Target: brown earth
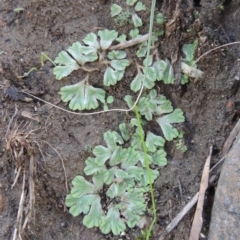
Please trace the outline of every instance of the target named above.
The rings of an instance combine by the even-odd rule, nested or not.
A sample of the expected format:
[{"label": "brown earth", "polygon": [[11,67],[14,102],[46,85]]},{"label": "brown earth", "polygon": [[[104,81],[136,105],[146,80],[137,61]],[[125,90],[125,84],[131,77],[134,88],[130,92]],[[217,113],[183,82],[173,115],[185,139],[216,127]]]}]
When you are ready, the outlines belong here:
[{"label": "brown earth", "polygon": [[[0,183],[2,187],[3,208],[0,200],[0,239],[12,239],[18,211],[22,185],[23,174],[21,174],[14,188],[11,188],[15,177],[15,161],[6,149],[6,135],[9,124],[17,106],[18,112],[9,128],[14,129],[14,122],[18,125],[23,121],[32,121],[32,129],[40,129],[29,141],[33,148],[32,152],[35,160],[36,172],[33,178],[35,182],[35,198],[34,215],[22,239],[82,239],[120,239],[109,234],[104,236],[98,229],[88,229],[82,225],[82,215],[73,219],[63,204],[66,195],[65,180],[61,160],[54,149],[58,151],[64,160],[69,186],[72,179],[78,174],[83,175],[84,161],[89,155],[88,149],[103,142],[102,134],[108,129],[117,130],[119,124],[129,117],[122,113],[110,113],[88,116],[77,116],[61,111],[35,99],[29,102],[24,101],[27,96],[17,93],[14,88],[19,90],[26,89],[41,98],[62,107],[67,108],[60,100],[60,95],[57,94],[61,86],[79,81],[84,76],[77,71],[61,81],[56,81],[52,73],[52,64],[48,61],[42,68],[39,62],[41,51],[54,59],[60,51],[67,48],[74,42],[82,39],[88,33],[93,31],[98,27],[112,29],[127,33],[131,26],[120,28],[112,21],[109,10],[112,3],[119,3],[119,0],[82,1],[78,0],[73,3],[69,1],[37,0],[30,1],[23,0],[7,1],[1,0],[0,5],[0,82],[1,89],[0,114],[2,120],[0,124],[1,137],[0,146]],[[239,117],[240,111],[240,76],[239,45],[235,45],[215,51],[201,59],[197,65],[204,73],[204,78],[197,82],[191,82],[184,86],[166,86],[159,84],[158,91],[168,97],[173,103],[174,107],[179,107],[185,112],[186,121],[181,126],[185,133],[184,137],[188,151],[183,154],[171,144],[167,145],[168,157],[168,165],[160,171],[160,175],[155,184],[157,211],[157,223],[154,228],[154,240],[159,234],[198,190],[203,165],[208,153],[210,145],[214,146],[213,164],[218,161],[222,147],[226,138]],[[177,56],[183,44],[199,39],[197,57],[216,46],[240,40],[239,15],[240,10],[238,0],[218,1],[183,1],[178,9],[174,0],[157,1],[156,11],[164,14],[167,23],[174,19],[174,23],[169,35],[161,37],[159,49],[160,57],[172,60]],[[191,211],[171,234],[167,239],[188,239],[194,211]],[[122,93],[126,94],[130,92],[127,78],[110,90],[115,97],[114,107],[126,107],[122,99]],[[209,225],[214,189],[209,189],[205,207],[203,233],[207,235]],[[144,26],[141,31],[142,35],[148,32],[149,10],[141,15],[144,20]],[[135,239],[140,233],[138,229],[126,231],[127,239]],[[31,113],[37,120],[30,120],[20,115],[24,111]],[[30,70],[34,66],[38,70],[32,72],[26,77],[21,79],[17,78]],[[101,80],[97,74],[93,76],[95,86],[101,86]],[[127,72],[128,79],[136,73],[131,66]],[[199,11],[199,18],[193,18],[193,10]],[[16,7],[23,7],[24,11],[14,12]],[[29,161],[29,156],[23,154],[24,161]],[[142,1],[151,9],[148,1]],[[176,63],[174,69],[178,74],[178,68]],[[30,131],[25,126],[23,132]]]}]

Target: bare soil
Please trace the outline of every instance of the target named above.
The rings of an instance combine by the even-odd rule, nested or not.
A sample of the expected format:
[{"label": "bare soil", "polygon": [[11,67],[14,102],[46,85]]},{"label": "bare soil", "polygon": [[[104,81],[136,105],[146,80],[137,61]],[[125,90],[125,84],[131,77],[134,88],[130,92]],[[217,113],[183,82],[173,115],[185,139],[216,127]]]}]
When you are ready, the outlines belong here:
[{"label": "bare soil", "polygon": [[[77,1],[31,0],[13,0],[7,1],[1,0],[0,5],[0,85],[1,89],[0,110],[1,121],[0,126],[1,137],[0,144],[0,183],[2,187],[3,208],[0,201],[0,239],[6,240],[12,239],[18,211],[23,177],[21,173],[15,188],[11,188],[15,177],[16,163],[14,159],[6,150],[6,135],[9,124],[17,106],[18,112],[10,128],[14,128],[14,122],[18,125],[23,121],[32,121],[31,129],[38,129],[30,143],[32,147],[36,168],[34,177],[35,185],[35,196],[34,215],[22,237],[26,239],[64,240],[77,239],[85,240],[120,239],[109,234],[104,236],[98,229],[87,229],[82,223],[83,215],[73,218],[68,212],[64,204],[66,193],[64,173],[61,160],[54,149],[58,151],[64,161],[69,185],[77,174],[83,175],[84,161],[89,155],[88,149],[103,142],[102,134],[108,129],[117,130],[119,124],[130,117],[122,113],[110,113],[88,116],[77,116],[61,111],[35,99],[28,101],[29,96],[19,94],[16,90],[24,89],[45,100],[67,109],[66,105],[61,102],[58,92],[61,86],[71,83],[75,83],[84,77],[81,72],[75,72],[61,81],[56,81],[52,73],[53,66],[48,60],[42,68],[40,64],[40,55],[43,51],[54,60],[60,51],[67,48],[74,42],[82,39],[88,33],[100,28],[114,29],[127,33],[131,26],[120,28],[112,21],[110,14],[111,3],[119,3],[119,0]],[[155,184],[157,208],[157,223],[154,228],[154,239],[158,239],[159,234],[198,190],[203,166],[210,146],[214,146],[213,164],[218,161],[225,139],[240,116],[240,63],[239,59],[240,51],[239,44],[215,51],[200,60],[198,66],[204,73],[204,78],[197,82],[191,82],[183,87],[177,83],[173,86],[158,85],[158,91],[168,97],[175,107],[181,108],[185,112],[186,122],[180,126],[185,133],[185,141],[188,151],[184,154],[175,148],[173,144],[167,144],[168,158],[168,165],[160,171],[160,175]],[[164,35],[160,40],[159,50],[161,58],[167,58],[173,61],[180,52],[182,45],[199,39],[197,57],[216,46],[240,40],[240,8],[237,0],[228,0],[223,3],[224,10],[220,9],[221,1],[182,1],[178,10],[176,6],[176,2],[172,0],[157,1],[156,11],[164,14],[167,23],[174,19],[176,12],[179,11],[169,35]],[[127,70],[127,77],[111,90],[116,97],[115,106],[124,107],[123,95],[129,92],[129,80],[135,73],[134,67]],[[188,239],[194,211],[191,211],[170,235],[166,239]],[[203,233],[207,236],[211,213],[211,206],[214,195],[214,189],[210,189],[207,196],[204,217]],[[143,0],[149,10],[141,15],[144,21],[143,34],[148,32],[150,1]],[[139,229],[127,230],[125,239],[136,239],[140,234]],[[97,73],[94,77],[94,86],[101,86],[101,79]],[[24,111],[30,112],[35,120],[27,119],[20,114]],[[34,66],[38,70],[32,72],[26,77],[21,79],[17,78],[30,70]],[[24,165],[27,169],[28,156],[24,154]],[[23,7],[24,11],[16,12],[12,11],[18,7]],[[200,15],[195,19],[192,14],[196,10]],[[177,74],[178,67],[175,63],[174,68]]]}]

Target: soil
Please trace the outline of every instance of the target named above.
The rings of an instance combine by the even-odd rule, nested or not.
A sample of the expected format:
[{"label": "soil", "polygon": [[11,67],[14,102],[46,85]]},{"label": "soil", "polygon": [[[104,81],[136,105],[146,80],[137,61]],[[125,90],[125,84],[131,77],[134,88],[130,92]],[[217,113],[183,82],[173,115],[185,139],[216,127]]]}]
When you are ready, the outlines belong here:
[{"label": "soil", "polygon": [[[11,132],[20,125],[19,131],[26,133],[33,129],[39,129],[35,134],[30,136],[28,144],[32,145],[35,164],[35,195],[34,214],[21,239],[66,239],[96,240],[105,239],[120,239],[110,234],[104,235],[97,229],[87,229],[82,223],[83,215],[73,218],[68,212],[64,204],[66,193],[64,173],[59,153],[64,161],[69,186],[75,175],[83,175],[84,161],[89,155],[89,149],[103,142],[102,134],[108,129],[117,130],[119,124],[127,120],[129,116],[122,113],[109,113],[87,116],[77,116],[64,112],[49,105],[18,92],[24,89],[45,100],[67,109],[67,105],[60,101],[59,88],[67,84],[76,83],[85,76],[78,70],[62,81],[56,81],[52,73],[53,65],[47,60],[42,68],[39,61],[42,51],[54,60],[60,51],[67,48],[74,42],[82,39],[86,34],[99,28],[116,29],[120,32],[128,32],[131,26],[120,27],[115,24],[110,15],[110,4],[122,2],[118,0],[78,1],[31,0],[12,0],[8,1],[2,0],[0,4],[0,84],[1,88],[0,115],[2,120],[0,124],[1,137],[0,144],[0,182],[2,189],[3,208],[0,201],[0,239],[6,240],[12,239],[22,190],[23,173],[21,173],[16,185],[12,188],[15,176],[16,161],[6,148],[6,141],[9,125]],[[215,146],[211,165],[219,160],[222,147],[229,133],[239,117],[240,107],[240,63],[239,59],[240,51],[239,44],[218,50],[207,55],[198,62],[198,66],[204,73],[204,79],[181,86],[177,82],[172,86],[159,84],[158,91],[164,94],[172,101],[174,106],[183,109],[186,119],[185,123],[180,126],[185,133],[184,140],[188,150],[184,153],[176,149],[172,143],[167,145],[168,165],[160,170],[160,175],[155,184],[157,211],[157,222],[154,228],[153,239],[158,239],[158,235],[194,195],[198,190],[203,166],[211,145]],[[174,0],[157,1],[156,12],[162,12],[167,23],[174,19],[173,27],[159,41],[159,51],[162,59],[167,58],[173,62],[179,56],[182,45],[199,39],[197,58],[209,50],[220,45],[240,40],[240,8],[237,0],[219,1],[183,1],[178,9]],[[166,239],[188,239],[194,211],[192,209]],[[111,90],[116,99],[113,107],[126,107],[122,98],[122,92],[129,93],[129,78],[135,74],[134,69],[130,67],[127,72],[127,77]],[[207,235],[210,220],[214,189],[209,189],[204,211],[204,224],[202,232]],[[150,6],[149,1],[143,0],[149,10],[141,14],[144,24],[141,33],[148,33],[149,13]],[[138,229],[126,230],[125,239],[135,239],[141,234]],[[101,78],[95,73],[93,82],[96,86],[101,86]],[[38,71],[32,71],[27,77],[17,78],[30,70],[34,66]],[[31,122],[31,128],[21,125],[22,120]],[[21,160],[26,162],[29,157],[24,152]],[[10,121],[17,107],[18,111],[10,125]],[[22,7],[25,10],[14,12],[16,7]],[[198,18],[193,17],[193,11],[198,11]],[[174,65],[174,71],[178,71],[177,60]]]}]

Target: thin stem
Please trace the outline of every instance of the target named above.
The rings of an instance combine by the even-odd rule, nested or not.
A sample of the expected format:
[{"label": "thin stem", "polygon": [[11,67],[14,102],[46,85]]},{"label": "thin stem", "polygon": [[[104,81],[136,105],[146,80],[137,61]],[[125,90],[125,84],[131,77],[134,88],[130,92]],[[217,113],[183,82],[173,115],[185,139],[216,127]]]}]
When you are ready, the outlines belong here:
[{"label": "thin stem", "polygon": [[44,52],[42,52],[40,58],[41,66],[44,66],[44,58],[48,60],[56,67],[57,66],[51,58],[47,56]]},{"label": "thin stem", "polygon": [[144,138],[144,134],[143,129],[141,123],[140,117],[137,106],[135,106],[134,111],[135,109],[135,114],[137,119],[139,132],[140,132],[140,136],[142,145],[144,152],[144,158],[145,164],[147,171],[148,178],[150,191],[152,204],[153,214],[153,221],[152,221],[150,226],[147,232],[146,240],[148,240],[151,235],[152,229],[156,221],[157,216],[156,215],[156,207],[154,193],[152,181],[152,177],[149,165],[149,159],[147,153],[147,149],[146,144]]},{"label": "thin stem", "polygon": [[[147,168],[149,184],[150,188],[151,197],[153,213],[153,219],[147,232],[146,240],[149,240],[152,230],[157,218],[156,213],[156,207],[155,200],[151,178],[152,178],[149,166],[149,161],[147,155],[147,151],[144,139],[141,138],[142,143],[144,151],[145,159]],[[144,73],[148,72],[147,71],[148,64],[149,60],[150,52],[152,41],[153,25],[154,17],[154,13],[156,2],[156,0],[153,0],[152,3],[151,8],[150,21],[148,38],[147,53],[146,62],[148,63],[145,65],[145,69]],[[136,109],[135,113],[139,120],[138,121],[140,120],[139,114],[136,106],[135,110]],[[145,82],[146,78],[146,74],[144,74],[143,82]],[[142,129],[141,125],[140,128]]]}]

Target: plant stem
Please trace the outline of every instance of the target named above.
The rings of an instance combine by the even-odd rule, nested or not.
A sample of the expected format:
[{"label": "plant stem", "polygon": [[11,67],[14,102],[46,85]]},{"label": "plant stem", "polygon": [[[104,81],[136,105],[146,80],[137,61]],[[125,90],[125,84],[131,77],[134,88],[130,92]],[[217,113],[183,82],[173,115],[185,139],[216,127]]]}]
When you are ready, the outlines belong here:
[{"label": "plant stem", "polygon": [[[151,179],[152,176],[151,175],[149,164],[149,160],[147,156],[147,150],[146,145],[144,139],[144,134],[142,128],[139,114],[137,106],[137,104],[134,109],[135,109],[135,113],[138,121],[138,127],[140,131],[141,140],[144,152],[144,157],[148,175],[148,178],[150,190],[152,205],[153,215],[153,219],[151,223],[149,229],[148,227],[147,233],[146,240],[149,240],[154,225],[156,221],[156,207],[154,194],[153,187]],[[148,36],[147,55],[146,60],[147,64],[145,65],[145,69],[144,73],[148,72],[147,71],[148,64],[149,60],[150,52],[152,41],[153,25],[154,17],[154,13],[156,2],[156,0],[152,0],[151,10],[150,19],[149,31]],[[146,74],[144,74],[143,82],[145,82],[146,78]]]},{"label": "plant stem", "polygon": [[141,123],[140,117],[137,106],[135,106],[134,111],[135,109],[135,114],[137,119],[139,132],[140,132],[140,136],[142,145],[144,152],[144,158],[145,164],[147,171],[148,178],[150,191],[152,204],[153,214],[153,220],[150,225],[150,226],[147,231],[146,240],[149,240],[149,238],[151,235],[152,229],[156,221],[156,207],[154,193],[152,181],[152,177],[149,165],[149,160],[147,154],[147,149],[146,144],[144,138],[144,132]]}]

